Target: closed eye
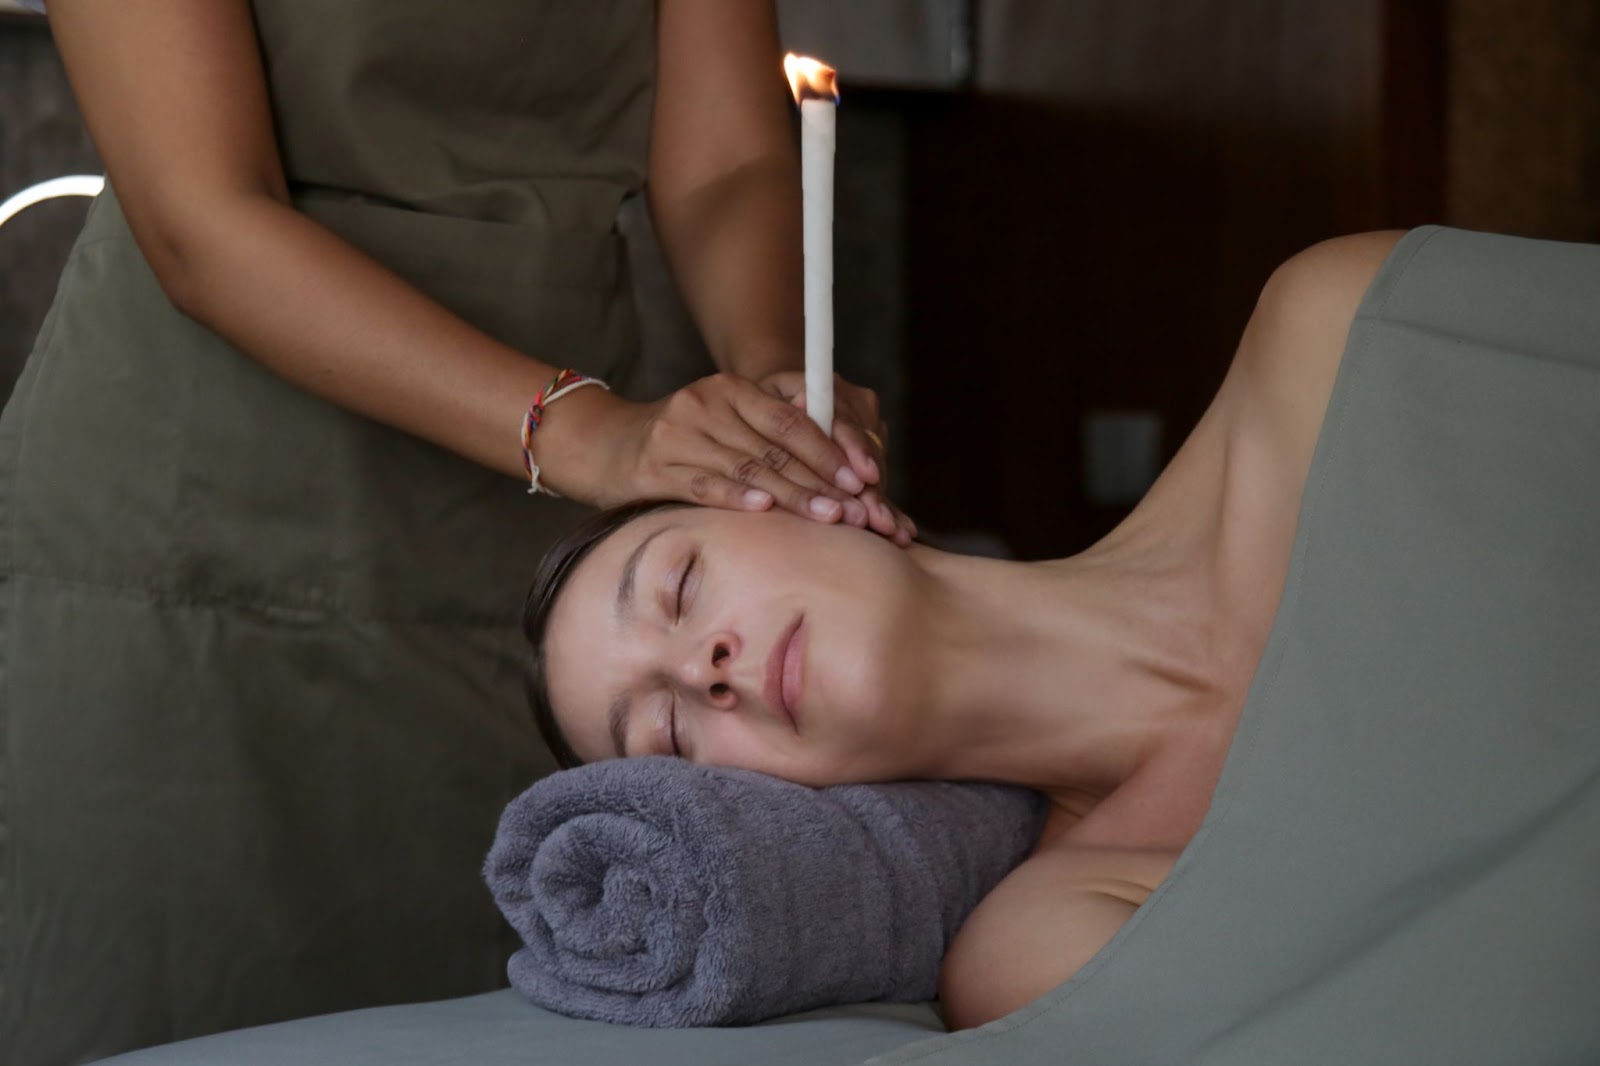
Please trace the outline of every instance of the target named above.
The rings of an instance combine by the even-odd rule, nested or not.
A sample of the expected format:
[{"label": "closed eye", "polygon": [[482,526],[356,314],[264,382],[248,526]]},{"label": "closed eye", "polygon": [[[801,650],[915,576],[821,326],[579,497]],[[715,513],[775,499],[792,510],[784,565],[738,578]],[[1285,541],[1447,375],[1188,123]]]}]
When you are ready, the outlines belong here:
[{"label": "closed eye", "polygon": [[692,556],[684,569],[676,590],[675,619],[681,619],[684,612],[684,597],[689,578],[698,561],[698,556]]}]

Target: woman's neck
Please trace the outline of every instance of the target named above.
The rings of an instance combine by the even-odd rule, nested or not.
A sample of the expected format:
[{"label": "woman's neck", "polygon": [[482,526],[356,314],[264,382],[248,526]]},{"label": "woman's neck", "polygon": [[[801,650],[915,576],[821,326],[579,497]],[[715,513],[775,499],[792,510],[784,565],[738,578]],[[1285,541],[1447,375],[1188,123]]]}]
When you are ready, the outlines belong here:
[{"label": "woman's neck", "polygon": [[927,709],[924,758],[928,777],[1003,780],[1055,792],[1078,791],[1101,797],[1122,785],[1215,704],[1227,680],[1216,640],[1207,568],[1164,551],[1107,542],[1080,555],[1046,563],[1016,563],[929,552],[924,558],[930,603],[920,619],[926,667],[917,686]]}]

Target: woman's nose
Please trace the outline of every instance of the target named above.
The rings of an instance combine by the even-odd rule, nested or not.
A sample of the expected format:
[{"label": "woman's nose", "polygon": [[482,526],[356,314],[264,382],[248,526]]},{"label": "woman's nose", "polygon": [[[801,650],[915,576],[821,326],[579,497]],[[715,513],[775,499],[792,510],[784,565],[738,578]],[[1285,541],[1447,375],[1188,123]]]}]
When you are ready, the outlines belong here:
[{"label": "woman's nose", "polygon": [[732,668],[739,652],[739,642],[732,633],[719,633],[710,638],[697,641],[687,654],[680,676],[684,685],[705,699],[713,706],[726,709],[736,704],[738,697],[733,684]]}]

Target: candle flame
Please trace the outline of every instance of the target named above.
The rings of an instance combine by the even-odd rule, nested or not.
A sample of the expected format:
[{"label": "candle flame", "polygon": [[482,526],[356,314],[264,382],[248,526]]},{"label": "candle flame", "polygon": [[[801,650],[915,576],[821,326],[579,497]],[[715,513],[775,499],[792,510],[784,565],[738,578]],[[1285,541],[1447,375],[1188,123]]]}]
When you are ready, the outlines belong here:
[{"label": "candle flame", "polygon": [[784,57],[784,69],[796,102],[799,103],[807,99],[823,99],[838,103],[839,97],[834,69],[815,59],[790,53]]}]

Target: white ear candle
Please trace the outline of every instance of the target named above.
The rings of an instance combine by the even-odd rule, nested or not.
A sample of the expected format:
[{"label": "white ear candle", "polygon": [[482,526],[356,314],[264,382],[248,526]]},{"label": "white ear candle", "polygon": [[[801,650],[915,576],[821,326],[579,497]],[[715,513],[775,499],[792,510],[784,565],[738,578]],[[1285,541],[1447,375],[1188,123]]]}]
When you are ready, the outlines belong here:
[{"label": "white ear candle", "polygon": [[833,384],[833,236],[834,166],[836,139],[836,104],[831,100],[808,98],[800,102],[803,219],[805,364],[807,414],[831,437],[834,407]]},{"label": "white ear candle", "polygon": [[834,409],[833,382],[833,221],[837,94],[834,69],[816,60],[791,54],[784,57],[784,70],[800,112],[803,220],[805,368],[807,413],[831,438]]}]

